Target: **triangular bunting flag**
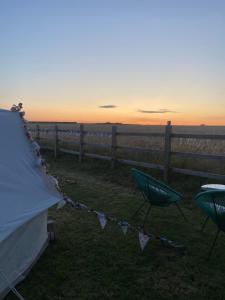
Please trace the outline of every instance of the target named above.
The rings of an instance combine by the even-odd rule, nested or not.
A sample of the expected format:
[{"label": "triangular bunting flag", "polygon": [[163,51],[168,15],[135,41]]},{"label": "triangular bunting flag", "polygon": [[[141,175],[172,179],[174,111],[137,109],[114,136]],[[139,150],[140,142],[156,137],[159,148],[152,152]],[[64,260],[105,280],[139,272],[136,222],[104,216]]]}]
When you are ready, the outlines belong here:
[{"label": "triangular bunting flag", "polygon": [[63,198],[58,204],[57,206],[57,210],[58,210],[65,206],[66,202]]},{"label": "triangular bunting flag", "polygon": [[96,212],[98,219],[100,223],[102,229],[104,229],[107,223],[107,221],[106,217],[104,213]]},{"label": "triangular bunting flag", "polygon": [[40,147],[38,143],[35,141],[33,141],[31,145],[32,145],[33,150],[40,151]]},{"label": "triangular bunting flag", "polygon": [[53,176],[49,175],[49,177],[53,185],[58,189],[59,189],[59,183],[57,179]]},{"label": "triangular bunting flag", "polygon": [[38,157],[37,162],[36,161],[37,166],[42,166],[43,164],[43,159],[40,157]]},{"label": "triangular bunting flag", "polygon": [[144,233],[143,231],[139,231],[139,241],[142,252],[143,251],[148,242],[150,238],[148,235],[144,234]]},{"label": "triangular bunting flag", "polygon": [[161,242],[164,246],[173,248],[183,251],[181,250],[185,250],[185,247],[182,245],[174,241],[167,239],[166,237],[160,236],[159,238]]},{"label": "triangular bunting flag", "polygon": [[64,197],[64,201],[69,204],[73,207],[76,208],[74,201],[67,197]]},{"label": "triangular bunting flag", "polygon": [[121,228],[124,235],[126,235],[127,232],[130,225],[127,221],[121,221],[118,223]]}]

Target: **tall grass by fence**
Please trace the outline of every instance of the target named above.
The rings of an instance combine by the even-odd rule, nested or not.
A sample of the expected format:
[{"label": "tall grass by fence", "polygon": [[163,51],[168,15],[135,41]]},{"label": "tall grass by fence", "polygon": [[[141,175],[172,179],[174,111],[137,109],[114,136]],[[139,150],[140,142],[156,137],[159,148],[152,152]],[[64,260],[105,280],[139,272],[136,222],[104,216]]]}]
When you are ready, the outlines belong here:
[{"label": "tall grass by fence", "polygon": [[[110,132],[101,130],[95,131],[86,130],[85,125],[81,124],[76,124],[76,129],[73,129],[71,124],[70,129],[63,129],[56,125],[46,128],[37,123],[29,128],[36,139],[42,144],[43,148],[47,148],[54,151],[55,158],[59,152],[64,153],[68,153],[79,156],[80,164],[87,157],[109,161],[114,169],[117,163],[121,163],[139,167],[157,169],[163,172],[164,180],[168,182],[172,172],[220,180],[225,180],[225,175],[211,172],[209,170],[205,171],[194,170],[189,168],[183,168],[175,166],[173,162],[173,158],[187,158],[193,160],[205,160],[220,163],[225,161],[225,155],[208,153],[200,153],[181,151],[176,151],[175,143],[180,139],[185,140],[210,141],[210,143],[217,141],[220,143],[225,143],[225,134],[211,134],[173,133],[173,128],[169,120],[163,132],[143,132],[136,131],[127,132],[118,130],[119,126],[113,125]],[[135,138],[139,138],[160,139],[160,142],[155,144],[158,148],[152,147],[129,146],[126,141]],[[160,162],[151,162],[147,159],[140,160],[146,154],[151,158],[158,154],[161,158]],[[139,153],[139,160],[129,159],[128,153]],[[108,143],[96,142],[95,137],[98,141],[99,136],[105,138]],[[86,151],[87,146],[95,152]],[[85,141],[88,136],[90,141]],[[43,141],[47,139],[48,143]],[[123,143],[120,142],[123,137]],[[106,156],[103,150],[107,152]],[[101,151],[96,150],[101,148]],[[210,164],[208,163],[209,169]]]}]

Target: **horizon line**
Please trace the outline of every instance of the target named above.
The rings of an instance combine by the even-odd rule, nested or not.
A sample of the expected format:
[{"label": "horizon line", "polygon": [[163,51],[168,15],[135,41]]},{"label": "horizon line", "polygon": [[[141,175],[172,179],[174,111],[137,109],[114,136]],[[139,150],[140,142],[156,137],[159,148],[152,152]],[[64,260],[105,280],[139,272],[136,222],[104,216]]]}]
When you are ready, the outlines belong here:
[{"label": "horizon line", "polygon": [[[28,121],[28,123],[31,123],[36,124],[34,123],[45,124],[47,123],[52,124],[57,124],[55,123],[62,124],[90,124],[108,125],[125,125],[146,126],[166,126],[167,124],[167,122],[164,123],[166,124],[149,124],[131,123],[113,122],[92,122],[84,121],[86,122],[70,121],[35,121],[31,120],[33,121]],[[203,127],[207,127],[205,126],[212,127],[224,127],[225,125],[225,124],[223,125],[197,124],[196,125],[190,124],[173,124],[171,121],[171,125],[174,126],[184,126]]]}]

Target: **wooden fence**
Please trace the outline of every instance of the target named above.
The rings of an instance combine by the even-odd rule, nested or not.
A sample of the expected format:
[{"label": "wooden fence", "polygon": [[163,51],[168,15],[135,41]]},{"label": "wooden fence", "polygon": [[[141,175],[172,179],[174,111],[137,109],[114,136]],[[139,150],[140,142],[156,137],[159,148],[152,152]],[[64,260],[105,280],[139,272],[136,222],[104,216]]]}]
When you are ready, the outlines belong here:
[{"label": "wooden fence", "polygon": [[[180,157],[211,160],[225,162],[225,155],[215,155],[173,151],[171,149],[172,140],[179,138],[187,139],[196,139],[203,140],[201,139],[214,140],[221,140],[225,141],[225,135],[200,134],[172,133],[172,126],[170,121],[168,120],[164,133],[130,132],[124,132],[118,131],[117,126],[112,126],[112,129],[110,133],[106,133],[101,131],[86,131],[83,124],[79,124],[79,130],[60,129],[56,124],[52,129],[42,129],[39,124],[35,122],[37,127],[29,129],[39,143],[41,139],[41,132],[53,132],[54,136],[54,147],[43,147],[53,151],[56,158],[59,152],[72,154],[79,156],[79,162],[82,163],[84,157],[94,158],[104,160],[111,162],[111,167],[114,168],[117,162],[138,167],[142,167],[161,170],[163,173],[165,181],[169,181],[170,173],[173,172],[195,176],[197,176],[225,181],[225,175],[187,169],[173,167],[171,163],[171,157],[174,156]],[[159,137],[164,139],[164,150],[148,149],[137,147],[120,146],[117,142],[117,138],[122,136],[141,137]],[[117,150],[120,149],[136,152],[146,152],[154,154],[159,154],[163,155],[163,164],[159,164],[146,162],[136,161],[123,158],[117,158]],[[64,133],[69,132],[79,137],[79,141],[73,141],[70,143],[79,145],[79,151],[67,149],[60,147],[59,132]],[[89,134],[107,134],[107,136],[111,138],[111,144],[109,145],[92,143],[86,143],[84,137]],[[84,151],[84,146],[91,146],[104,148],[110,150],[111,155],[107,156],[93,153],[88,153]]]}]

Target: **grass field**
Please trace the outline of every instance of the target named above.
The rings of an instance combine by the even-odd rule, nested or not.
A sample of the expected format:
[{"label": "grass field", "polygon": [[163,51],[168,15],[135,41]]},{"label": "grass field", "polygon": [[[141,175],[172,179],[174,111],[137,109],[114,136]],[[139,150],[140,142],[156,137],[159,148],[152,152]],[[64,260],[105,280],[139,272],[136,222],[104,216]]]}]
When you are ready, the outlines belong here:
[{"label": "grass field", "polygon": [[[163,235],[184,245],[187,249],[186,254],[182,256],[174,250],[165,248],[157,241],[150,241],[142,254],[138,242],[137,233],[130,232],[125,237],[116,225],[110,222],[102,232],[95,215],[72,209],[68,207],[59,211],[51,210],[50,215],[56,222],[56,241],[52,243],[24,282],[19,285],[18,289],[26,300],[35,300],[98,299],[152,299],[156,300],[171,299],[199,299],[225,299],[224,283],[225,279],[225,239],[222,233],[210,262],[205,259],[216,230],[214,224],[209,223],[204,233],[200,233],[200,228],[204,218],[201,212],[193,200],[194,196],[206,181],[201,179],[175,175],[172,179],[171,185],[184,195],[181,205],[189,221],[185,222],[175,207],[163,208],[153,210],[147,227],[150,232]],[[50,165],[50,172],[58,177],[65,193],[75,201],[81,202],[93,208],[113,215],[119,218],[129,218],[138,206],[141,198],[132,181],[130,168],[121,166],[112,171],[106,163],[87,159],[84,163],[79,164],[76,157],[65,155],[55,160],[50,153],[45,153],[45,157]],[[150,173],[159,179],[159,174],[155,171]],[[10,294],[6,300],[17,299]],[[140,223],[141,216],[135,220],[136,225]]]}]

